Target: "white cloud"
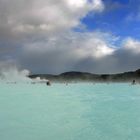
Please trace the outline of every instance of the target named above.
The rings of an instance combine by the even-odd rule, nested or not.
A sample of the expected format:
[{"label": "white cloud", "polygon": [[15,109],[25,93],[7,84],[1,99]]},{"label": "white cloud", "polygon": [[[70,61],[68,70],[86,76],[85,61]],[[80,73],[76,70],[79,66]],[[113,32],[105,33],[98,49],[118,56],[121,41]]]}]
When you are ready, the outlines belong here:
[{"label": "white cloud", "polygon": [[123,44],[124,48],[124,49],[129,50],[137,54],[140,54],[140,41],[137,40],[129,37],[130,38],[125,39]]},{"label": "white cloud", "polygon": [[70,7],[75,9],[76,7],[76,9],[79,8],[83,8],[84,6],[87,2],[87,0],[75,0],[77,1],[73,0],[64,0]]},{"label": "white cloud", "polygon": [[[13,33],[11,34],[24,33],[33,33],[44,32],[49,34],[51,32],[55,32],[62,31],[68,29],[70,29],[79,25],[80,23],[80,19],[87,15],[89,11],[99,12],[103,10],[104,6],[102,1],[100,0],[93,0],[92,2],[88,2],[88,0],[41,0],[37,1],[33,0],[28,1],[22,0],[18,1],[16,0],[10,1],[12,0],[0,0],[0,29],[4,29],[8,28],[8,31]],[[4,31],[7,32],[7,30]]]},{"label": "white cloud", "polygon": [[93,9],[101,12],[104,8],[104,5],[102,1],[100,0],[92,0],[93,4],[92,2],[92,7]]},{"label": "white cloud", "polygon": [[[85,42],[83,42],[83,48],[82,46],[83,53],[87,53],[87,55],[92,57],[101,58],[105,56],[113,54],[113,53],[115,50],[114,48],[110,46],[109,42],[106,42],[108,41],[102,39],[97,36],[98,37],[94,36],[90,38],[87,38],[89,39]],[[101,35],[103,35],[102,33]]]}]

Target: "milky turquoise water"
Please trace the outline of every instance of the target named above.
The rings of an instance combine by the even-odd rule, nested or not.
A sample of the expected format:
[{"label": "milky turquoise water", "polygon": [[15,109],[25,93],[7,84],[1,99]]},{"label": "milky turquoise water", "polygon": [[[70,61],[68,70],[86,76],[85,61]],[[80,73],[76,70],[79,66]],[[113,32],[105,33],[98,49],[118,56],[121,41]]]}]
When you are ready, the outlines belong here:
[{"label": "milky turquoise water", "polygon": [[63,84],[54,84],[50,87],[43,84],[0,84],[0,140],[139,140],[140,138],[140,85],[131,86],[130,84],[94,84],[70,84],[67,86]]}]

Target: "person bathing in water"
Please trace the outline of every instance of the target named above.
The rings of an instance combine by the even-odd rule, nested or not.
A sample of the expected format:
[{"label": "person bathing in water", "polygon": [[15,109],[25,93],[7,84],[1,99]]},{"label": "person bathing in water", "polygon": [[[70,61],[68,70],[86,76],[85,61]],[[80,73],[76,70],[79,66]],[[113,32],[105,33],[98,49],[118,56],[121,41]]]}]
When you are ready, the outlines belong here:
[{"label": "person bathing in water", "polygon": [[46,84],[47,86],[51,86],[51,85],[50,81],[47,81]]},{"label": "person bathing in water", "polygon": [[135,85],[136,83],[136,81],[134,79],[132,82],[132,85]]}]

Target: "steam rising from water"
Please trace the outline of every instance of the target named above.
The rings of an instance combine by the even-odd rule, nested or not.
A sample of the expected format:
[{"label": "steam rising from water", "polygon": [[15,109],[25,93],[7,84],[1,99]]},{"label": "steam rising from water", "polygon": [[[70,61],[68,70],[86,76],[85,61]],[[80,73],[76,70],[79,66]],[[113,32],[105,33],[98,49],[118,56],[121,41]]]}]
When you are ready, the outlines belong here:
[{"label": "steam rising from water", "polygon": [[13,67],[7,70],[5,68],[0,71],[0,81],[3,82],[31,82],[31,80],[32,79],[28,78],[28,75],[31,73],[29,71],[25,69],[26,70],[19,70],[15,67],[13,68]]},{"label": "steam rising from water", "polygon": [[30,71],[26,69],[22,70],[20,70],[15,66],[11,66],[9,67],[10,66],[6,67],[0,68],[0,82],[13,83],[33,83],[31,82],[36,83],[47,83],[45,82],[49,80],[45,79],[40,79],[40,77],[34,78],[36,79],[31,79],[28,77],[30,73]]}]

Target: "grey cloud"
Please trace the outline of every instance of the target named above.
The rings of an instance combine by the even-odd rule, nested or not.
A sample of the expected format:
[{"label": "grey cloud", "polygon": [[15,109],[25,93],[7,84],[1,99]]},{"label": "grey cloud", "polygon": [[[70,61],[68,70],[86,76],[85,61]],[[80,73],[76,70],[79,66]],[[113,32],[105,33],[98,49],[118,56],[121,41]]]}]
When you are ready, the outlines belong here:
[{"label": "grey cloud", "polygon": [[[23,47],[22,54],[18,59],[23,66],[30,69],[33,73],[59,73],[72,70],[79,71],[85,71],[95,73],[114,73],[126,71],[139,68],[140,67],[140,63],[139,61],[140,57],[140,53],[135,54],[139,48],[138,44],[139,42],[135,40],[131,39],[127,39],[121,44],[124,45],[120,48],[115,47],[113,43],[109,40],[115,40],[114,37],[108,34],[99,32],[95,32],[93,33],[84,33],[86,34],[80,33],[67,33],[60,37],[53,38],[53,41],[45,40],[40,42],[30,43]],[[100,48],[98,51],[98,47],[97,43],[99,44]],[[103,52],[104,48],[106,53]],[[136,46],[137,43],[137,48]],[[125,46],[130,46],[128,47]],[[110,51],[111,48],[111,53]]]},{"label": "grey cloud", "polygon": [[93,0],[91,4],[85,0],[38,0],[40,1],[30,0],[27,1],[23,0],[0,0],[0,68],[4,67],[8,68],[12,66],[17,66],[21,69],[28,69],[34,73],[59,73],[72,70],[85,71],[95,73],[112,73],[125,71],[133,69],[140,67],[140,62],[138,61],[140,58],[140,50],[139,52],[140,41],[132,39],[127,39],[122,43],[122,47],[119,48],[115,46],[117,37],[115,37],[108,33],[103,33],[99,31],[90,32],[78,33],[72,30],[73,27],[77,27],[80,23],[80,19],[87,15],[91,10],[95,12],[101,12],[104,8],[104,3],[100,0]]}]

